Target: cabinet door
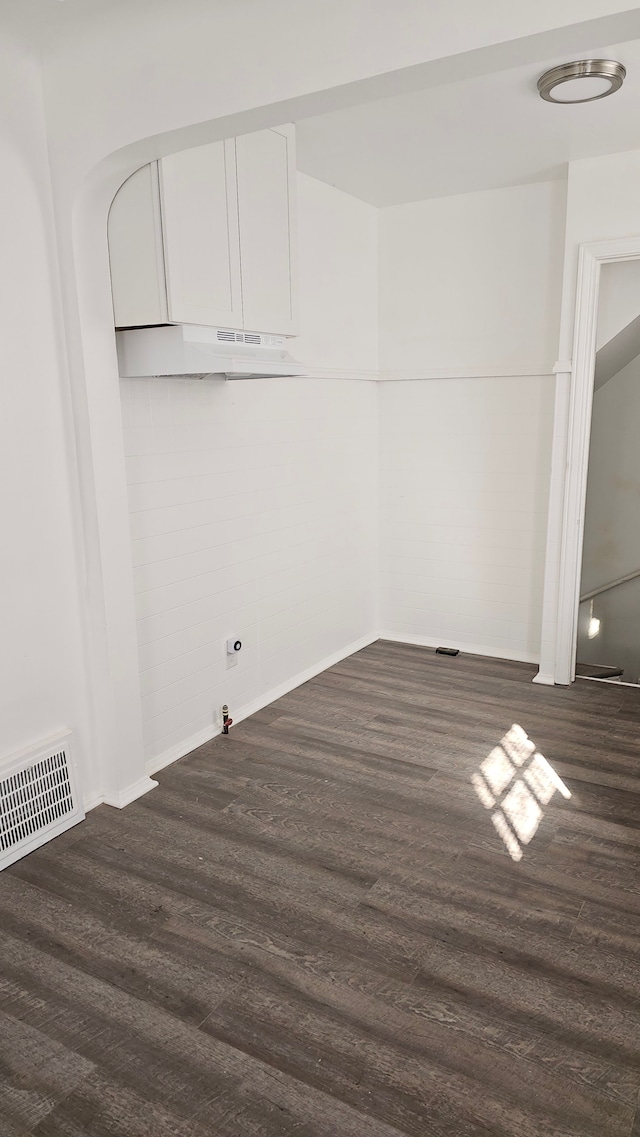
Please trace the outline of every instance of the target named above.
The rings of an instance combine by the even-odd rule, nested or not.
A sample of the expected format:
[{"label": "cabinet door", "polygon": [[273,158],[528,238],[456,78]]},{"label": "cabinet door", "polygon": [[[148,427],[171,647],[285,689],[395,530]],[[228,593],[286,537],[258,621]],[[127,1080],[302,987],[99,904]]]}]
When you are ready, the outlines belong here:
[{"label": "cabinet door", "polygon": [[169,321],[174,322],[242,328],[242,305],[236,184],[235,139],[183,151],[160,160],[159,167]]},{"label": "cabinet door", "polygon": [[167,316],[157,163],[154,162],[139,169],[123,184],[113,200],[108,219],[108,237],[115,325],[120,328],[166,324]]},{"label": "cabinet door", "polygon": [[292,335],[297,333],[295,262],[295,136],[293,127],[285,126],[237,137],[236,144],[244,328],[251,331]]}]

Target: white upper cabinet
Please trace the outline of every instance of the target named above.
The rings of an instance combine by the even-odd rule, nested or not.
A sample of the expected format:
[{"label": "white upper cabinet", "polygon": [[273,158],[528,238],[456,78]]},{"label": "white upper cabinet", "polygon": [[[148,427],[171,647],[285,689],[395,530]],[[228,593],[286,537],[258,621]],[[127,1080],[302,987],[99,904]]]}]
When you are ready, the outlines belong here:
[{"label": "white upper cabinet", "polygon": [[295,192],[295,137],[293,126],[247,134],[236,139],[236,151],[244,326],[248,330],[292,335],[297,333],[296,293],[294,268],[295,262],[295,226],[294,222]]},{"label": "white upper cabinet", "polygon": [[109,250],[115,327],[143,326],[168,323],[168,319],[160,213],[160,204],[157,162],[137,170],[122,186],[113,200],[108,219]]},{"label": "white upper cabinet", "polygon": [[136,172],[118,191],[109,214],[109,244],[116,327],[132,327],[168,323],[208,325],[287,335],[297,334],[295,263],[295,128],[283,126],[173,154]]},{"label": "white upper cabinet", "polygon": [[188,150],[163,158],[159,163],[160,187],[169,322],[205,325],[242,326],[242,302],[235,153],[234,139]]}]

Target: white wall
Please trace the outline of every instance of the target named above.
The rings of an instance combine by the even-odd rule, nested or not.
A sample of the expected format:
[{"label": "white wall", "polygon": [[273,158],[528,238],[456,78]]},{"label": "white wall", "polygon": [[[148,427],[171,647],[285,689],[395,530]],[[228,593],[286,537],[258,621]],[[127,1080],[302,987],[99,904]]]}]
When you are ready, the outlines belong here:
[{"label": "white wall", "polygon": [[599,157],[569,163],[561,328],[561,358],[570,359],[572,350],[578,256],[580,244],[608,240],[636,234],[640,231],[640,150]]},{"label": "white wall", "polygon": [[293,343],[292,352],[301,361],[315,370],[375,374],[378,364],[378,211],[373,207],[314,178],[297,173],[299,286],[300,290],[300,334]]},{"label": "white wall", "polygon": [[516,659],[533,660],[538,658],[552,415],[552,381],[550,377],[503,378],[391,382],[380,384],[381,614],[382,635]]},{"label": "white wall", "polygon": [[[121,380],[121,387],[136,596],[136,607],[146,756],[150,771],[197,745],[219,725],[221,704],[227,702],[234,718],[270,700],[281,689],[376,634],[377,438],[377,386],[369,381],[313,377],[313,370],[371,373],[376,365],[376,211],[371,207],[303,175],[298,186],[301,334],[291,350],[312,368],[310,378],[255,381]],[[244,645],[236,666],[228,669],[223,641],[239,634]]]},{"label": "white wall", "polygon": [[98,777],[89,760],[91,748],[81,622],[82,593],[78,583],[76,531],[77,516],[72,503],[73,437],[64,421],[68,403],[58,330],[59,302],[55,281],[55,250],[52,244],[50,189],[38,62],[4,38],[0,44],[0,158],[3,200],[0,223],[0,515],[2,520],[0,566],[0,627],[3,633],[0,654],[0,773],[6,756],[66,727],[74,731],[83,789],[90,796],[97,787]]},{"label": "white wall", "polygon": [[519,659],[537,660],[539,648],[552,423],[553,367],[557,351],[565,195],[565,184],[553,182],[460,196],[384,209],[380,211],[380,362],[382,374],[428,376],[432,379],[383,382],[380,393],[380,464],[381,626],[385,635]]},{"label": "white wall", "polygon": [[557,348],[566,191],[564,182],[549,182],[445,198],[386,208],[380,211],[380,366],[383,373],[442,376],[543,374],[551,371],[557,356]]}]

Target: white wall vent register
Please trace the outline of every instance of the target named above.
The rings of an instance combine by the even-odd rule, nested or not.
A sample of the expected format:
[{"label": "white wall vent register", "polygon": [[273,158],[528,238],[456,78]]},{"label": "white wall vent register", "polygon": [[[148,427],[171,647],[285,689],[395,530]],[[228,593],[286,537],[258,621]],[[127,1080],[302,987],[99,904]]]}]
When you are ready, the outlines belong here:
[{"label": "white wall vent register", "polygon": [[70,754],[71,732],[65,732],[62,736],[44,742],[36,747],[13,756],[8,762],[2,764],[0,775],[0,870],[4,868],[83,819],[85,814]]}]

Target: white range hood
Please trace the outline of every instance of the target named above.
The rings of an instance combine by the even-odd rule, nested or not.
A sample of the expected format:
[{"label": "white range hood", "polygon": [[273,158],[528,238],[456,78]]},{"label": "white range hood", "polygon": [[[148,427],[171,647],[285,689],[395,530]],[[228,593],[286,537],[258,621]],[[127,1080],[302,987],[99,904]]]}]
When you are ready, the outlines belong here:
[{"label": "white range hood", "polygon": [[242,379],[298,376],[306,373],[306,368],[294,360],[287,350],[287,339],[283,336],[269,335],[190,325],[167,325],[157,327],[120,330],[116,333],[120,377],[124,378],[174,376],[201,378],[216,376],[231,379]]}]

